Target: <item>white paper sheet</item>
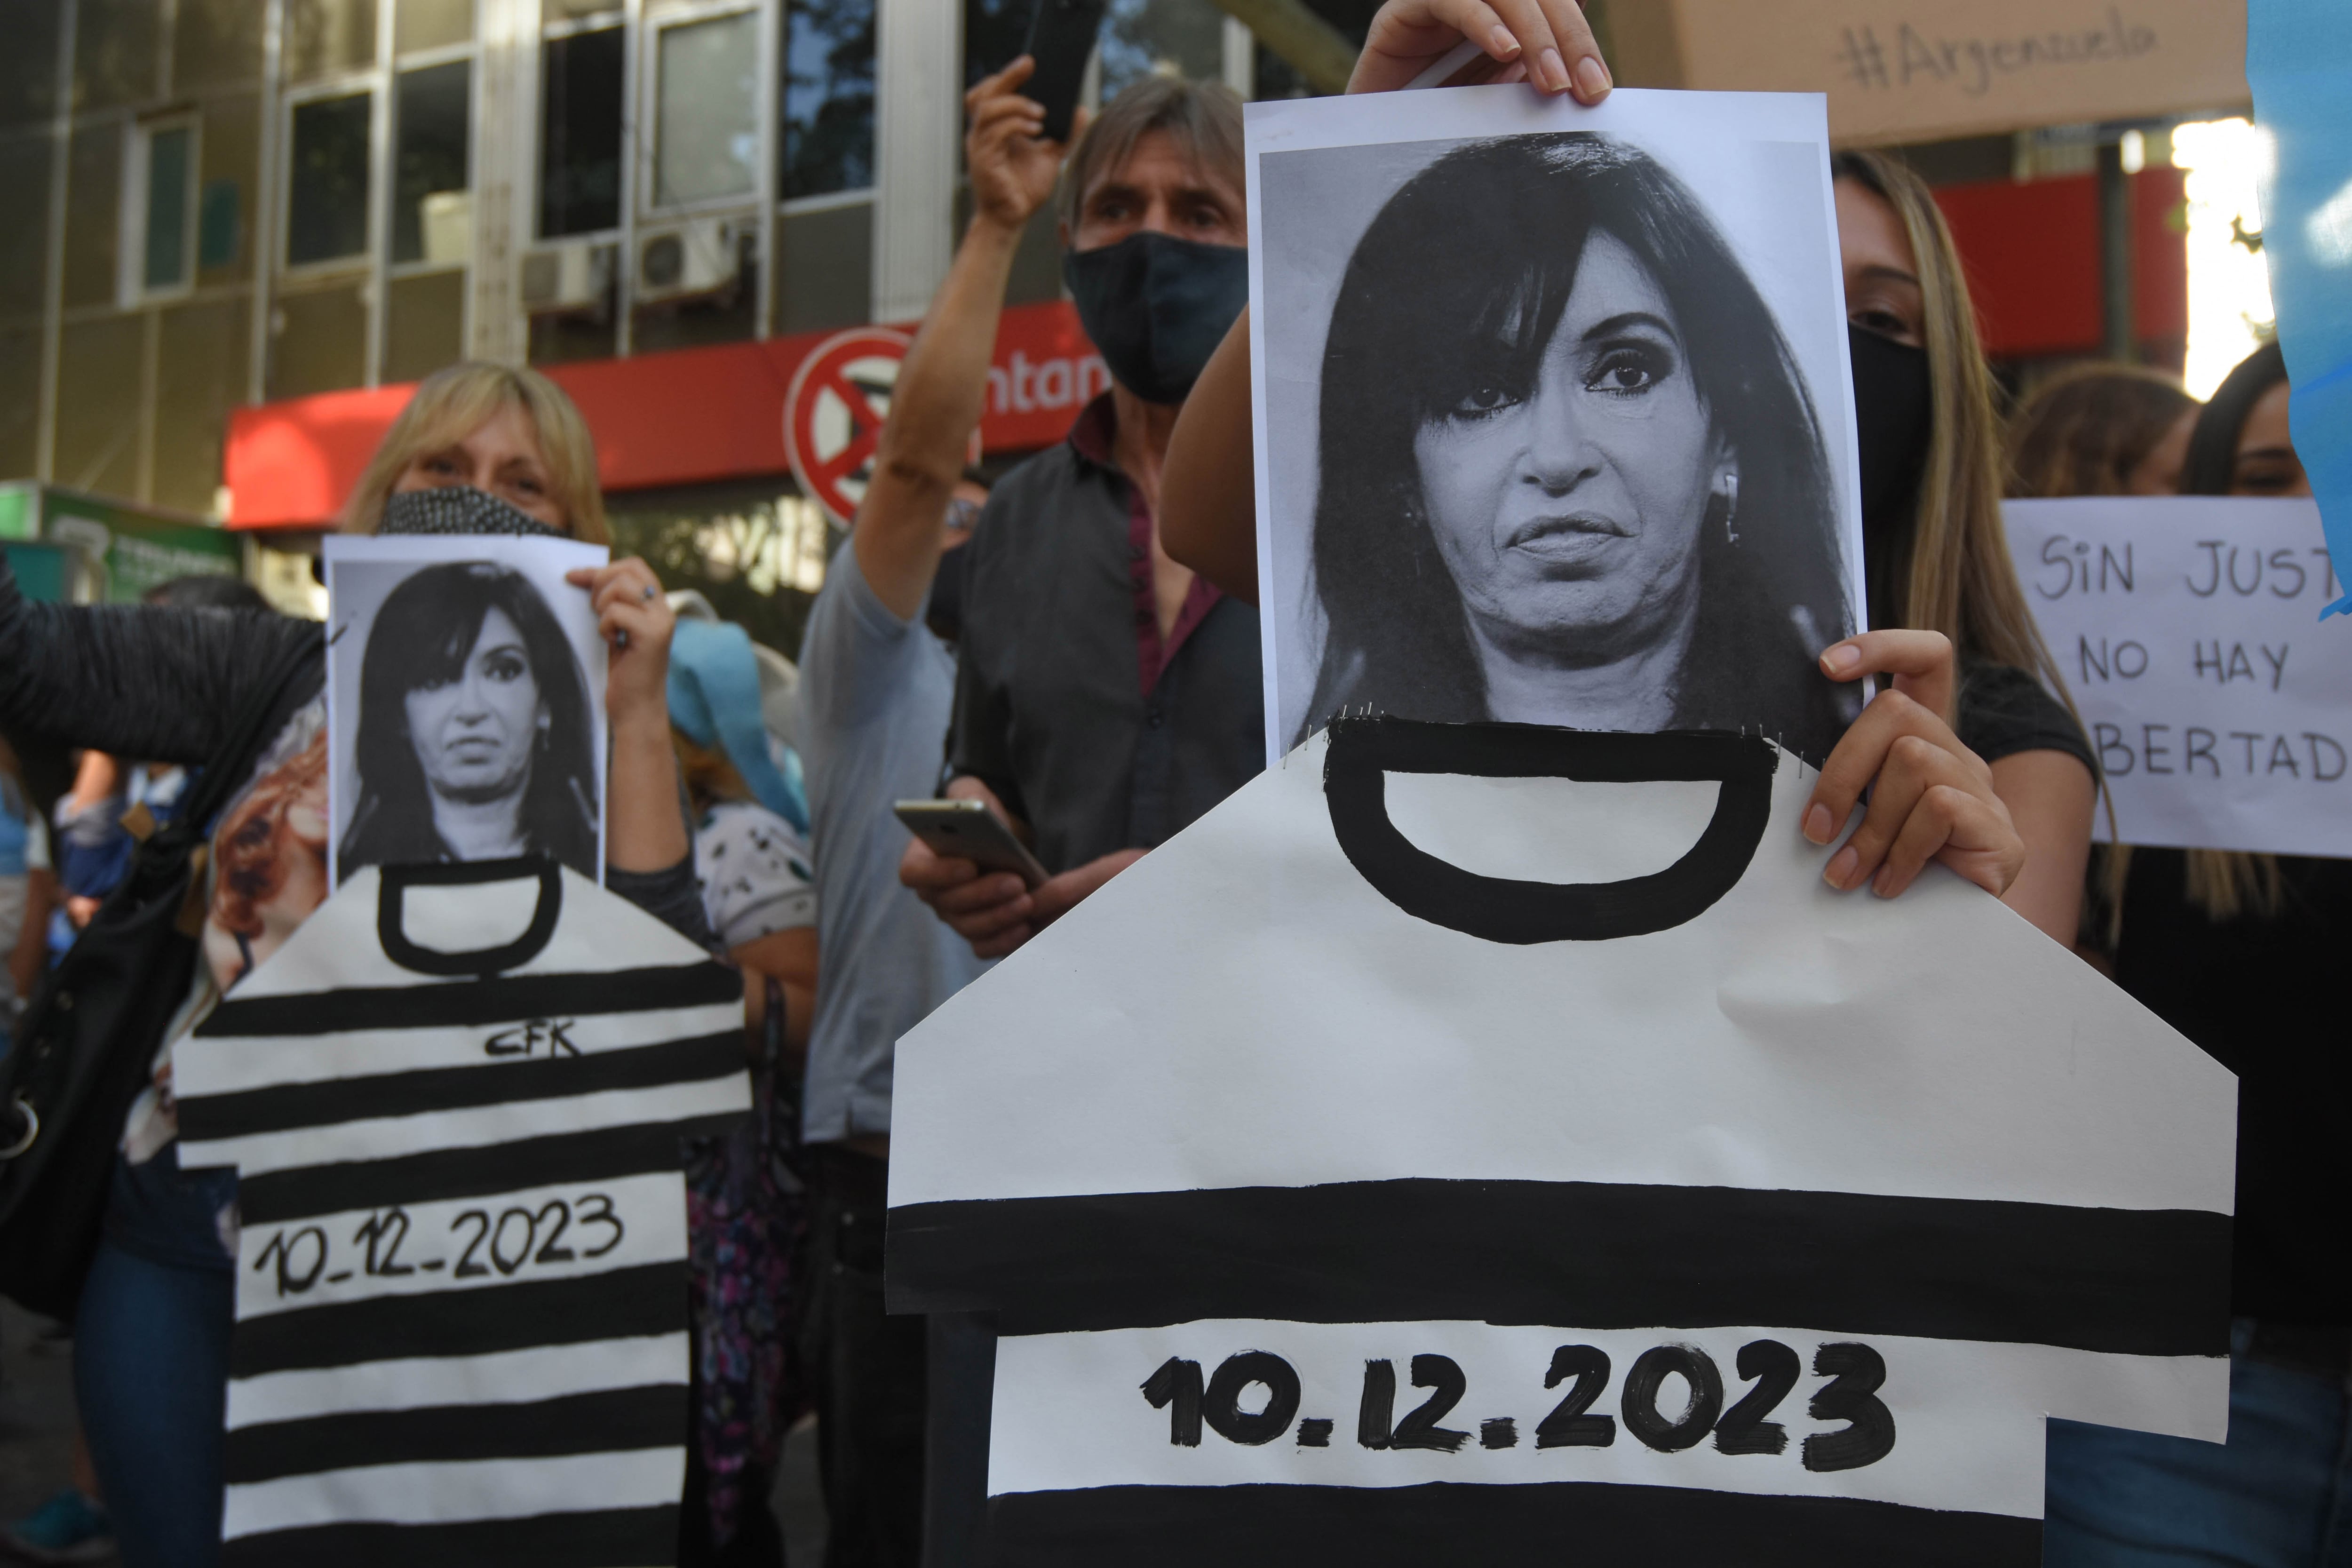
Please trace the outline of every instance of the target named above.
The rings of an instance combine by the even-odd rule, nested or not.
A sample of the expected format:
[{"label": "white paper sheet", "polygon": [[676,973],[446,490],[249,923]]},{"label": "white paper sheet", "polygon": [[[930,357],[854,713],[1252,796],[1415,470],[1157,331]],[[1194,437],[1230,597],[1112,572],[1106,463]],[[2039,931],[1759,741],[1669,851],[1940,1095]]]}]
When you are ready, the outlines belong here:
[{"label": "white paper sheet", "polygon": [[[1795,552],[1817,533],[1843,605],[1778,603],[1781,616],[1804,607],[1807,626],[1772,653],[1799,662],[1862,622],[1861,544],[1851,381],[1822,99],[1813,96],[1618,90],[1595,109],[1515,86],[1254,103],[1247,108],[1256,489],[1269,760],[1291,749],[1308,722],[1332,624],[1316,574],[1315,536],[1330,384],[1386,384],[1397,380],[1392,366],[1328,367],[1324,356],[1342,280],[1368,227],[1405,181],[1447,153],[1486,139],[1588,132],[1645,154],[1685,187],[1719,235],[1784,342],[1794,381],[1817,426],[1824,484],[1801,508],[1802,521],[1769,520],[1764,459],[1749,453],[1741,502],[1726,525],[1747,552]],[[1597,718],[1570,687],[1532,700],[1541,711],[1426,712],[1433,700],[1377,676],[1345,687],[1349,706],[1433,719],[1508,718],[1607,728],[1666,728],[1667,722],[1618,723]],[[1602,479],[1564,489],[1551,506],[1636,534],[1692,526],[1691,504],[1626,493]],[[1504,618],[1553,616],[1540,640],[1580,659],[1594,639],[1638,634],[1581,627],[1582,609],[1503,611]],[[1387,289],[1372,305],[1386,320],[1402,319],[1460,283],[1457,266]],[[1448,556],[1453,581],[1431,592],[1482,602],[1466,568]],[[1738,720],[1774,734],[1795,727],[1781,702],[1777,712]],[[1420,581],[1424,569],[1389,558],[1389,570]],[[1501,542],[1498,557],[1525,558],[1525,542]],[[1510,517],[1464,521],[1507,533]],[[1521,211],[1560,199],[1536,189]],[[1769,446],[1801,446],[1803,437],[1782,432]],[[1773,379],[1742,362],[1750,381]],[[1719,354],[1705,369],[1727,374]]]},{"label": "white paper sheet", "polygon": [[[520,795],[518,816],[527,847],[555,854],[581,874],[601,882],[604,864],[607,653],[587,591],[564,582],[567,571],[608,563],[609,549],[566,540],[500,536],[329,536],[322,547],[331,605],[327,684],[331,767],[330,885],[338,885],[362,864],[477,858],[440,826],[450,796],[478,797],[488,774]],[[519,576],[518,614],[536,624],[513,629],[549,668],[528,672],[536,700],[519,708],[494,700],[436,703],[428,720],[415,671],[457,662],[441,649],[414,646],[419,634],[441,637],[446,616],[412,615],[379,637],[378,616],[392,595],[421,572],[436,571],[436,584],[403,602],[456,602],[441,574],[469,562]],[[405,829],[367,838],[362,847],[393,851],[344,859],[353,821],[365,805],[372,818],[398,817]],[[370,660],[382,663],[381,735],[363,760],[359,754],[367,723]],[[478,635],[463,657],[468,664],[490,652],[471,616]],[[411,721],[433,723],[434,735],[420,740]],[[531,753],[520,774],[509,764],[524,749]],[[510,682],[484,681],[483,689],[518,690]],[[438,689],[446,694],[468,688],[461,679]]]},{"label": "white paper sheet", "polygon": [[[2342,594],[2330,567],[2316,504],[2311,500],[2187,497],[2008,501],[2003,510],[2016,572],[2097,753],[2114,810],[2114,837],[2129,844],[2352,857],[2352,666],[2317,613]],[[2095,821],[2095,837],[2111,837],[2105,811]]]}]

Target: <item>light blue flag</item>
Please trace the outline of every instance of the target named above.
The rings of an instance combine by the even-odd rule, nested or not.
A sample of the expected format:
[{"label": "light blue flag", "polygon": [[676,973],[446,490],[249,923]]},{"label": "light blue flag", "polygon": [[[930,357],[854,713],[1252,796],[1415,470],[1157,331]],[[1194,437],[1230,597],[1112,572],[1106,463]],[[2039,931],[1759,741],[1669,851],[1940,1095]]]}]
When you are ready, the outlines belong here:
[{"label": "light blue flag", "polygon": [[2331,561],[2347,594],[2321,610],[2321,617],[2352,610],[2352,0],[2249,0],[2248,73],[2259,120],[2275,140],[2276,163],[2263,199],[2263,247],[2289,378],[2293,439],[2319,502]]}]

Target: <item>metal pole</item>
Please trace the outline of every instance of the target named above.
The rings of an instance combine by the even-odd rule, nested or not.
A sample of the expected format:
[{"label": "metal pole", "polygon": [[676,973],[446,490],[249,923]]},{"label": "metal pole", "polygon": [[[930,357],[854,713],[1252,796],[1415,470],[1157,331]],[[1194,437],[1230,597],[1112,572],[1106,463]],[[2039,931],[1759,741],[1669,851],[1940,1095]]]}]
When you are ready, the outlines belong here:
[{"label": "metal pole", "polygon": [[2104,342],[2105,357],[2115,362],[2135,363],[2139,359],[2135,304],[2131,178],[2124,172],[2120,142],[2103,138],[2096,150],[2096,173],[2099,212]]}]

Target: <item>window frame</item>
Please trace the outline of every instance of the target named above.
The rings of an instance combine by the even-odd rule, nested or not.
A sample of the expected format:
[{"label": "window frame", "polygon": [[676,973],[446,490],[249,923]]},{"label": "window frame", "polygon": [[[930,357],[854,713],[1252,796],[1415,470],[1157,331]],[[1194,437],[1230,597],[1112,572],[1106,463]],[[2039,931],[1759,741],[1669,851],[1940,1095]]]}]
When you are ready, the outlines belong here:
[{"label": "window frame", "polygon": [[[202,185],[202,115],[191,107],[130,119],[123,144],[119,233],[117,308],[130,310],[149,302],[166,302],[186,298],[195,292]],[[155,135],[174,131],[187,132],[189,151],[184,183],[184,217],[180,279],[163,286],[149,285],[146,276],[147,244],[152,208],[152,145]]]},{"label": "window frame", "polygon": [[740,193],[686,202],[658,204],[659,101],[663,37],[672,29],[740,16],[750,19],[755,33],[763,33],[762,11],[782,12],[785,5],[764,6],[752,0],[705,0],[701,4],[679,5],[646,16],[639,25],[642,37],[635,94],[641,134],[635,136],[635,216],[639,225],[661,225],[705,215],[757,214],[772,186],[779,129],[765,122],[773,118],[778,86],[772,72],[755,69],[751,130],[756,140],[751,185]]},{"label": "window frame", "polygon": [[[625,241],[630,228],[630,205],[634,195],[635,161],[629,149],[638,129],[629,113],[631,76],[639,55],[638,30],[623,8],[615,6],[591,16],[546,24],[530,43],[530,121],[526,139],[530,175],[528,183],[517,182],[518,189],[527,192],[527,219],[520,225],[519,252],[579,244]],[[545,46],[553,41],[605,30],[618,30],[622,37],[623,119],[619,163],[620,194],[616,205],[617,223],[607,227],[553,237],[541,233],[547,175],[546,136],[547,77]]]},{"label": "window frame", "polygon": [[[383,155],[382,126],[388,110],[386,72],[371,68],[280,91],[274,235],[271,250],[274,276],[282,282],[298,283],[358,273],[374,273],[378,255],[388,240],[382,219],[385,197],[379,190],[378,169]],[[293,198],[292,177],[295,146],[294,118],[300,109],[318,101],[355,97],[368,99],[369,133],[367,186],[362,197],[366,234],[359,249],[338,257],[299,263],[290,260]]]},{"label": "window frame", "polygon": [[385,72],[387,141],[384,187],[376,199],[382,209],[384,277],[391,280],[471,267],[472,256],[455,262],[436,262],[422,258],[403,263],[391,256],[396,226],[392,205],[398,199],[398,161],[402,131],[399,117],[399,91],[402,79],[410,73],[462,63],[467,67],[466,189],[474,201],[471,221],[477,234],[481,221],[483,85],[481,62],[476,44],[467,42],[400,56]]}]

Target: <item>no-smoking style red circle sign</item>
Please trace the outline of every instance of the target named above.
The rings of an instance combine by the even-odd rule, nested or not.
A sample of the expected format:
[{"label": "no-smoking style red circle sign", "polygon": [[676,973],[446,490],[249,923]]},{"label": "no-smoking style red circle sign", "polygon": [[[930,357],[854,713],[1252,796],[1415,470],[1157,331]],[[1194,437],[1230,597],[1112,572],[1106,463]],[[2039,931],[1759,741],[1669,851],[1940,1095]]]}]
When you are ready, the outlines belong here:
[{"label": "no-smoking style red circle sign", "polygon": [[791,383],[784,406],[784,437],[789,466],[805,492],[838,523],[848,524],[869,482],[877,437],[888,410],[897,375],[913,340],[907,334],[887,329],[863,328],[841,332],[822,344],[801,363]]}]

